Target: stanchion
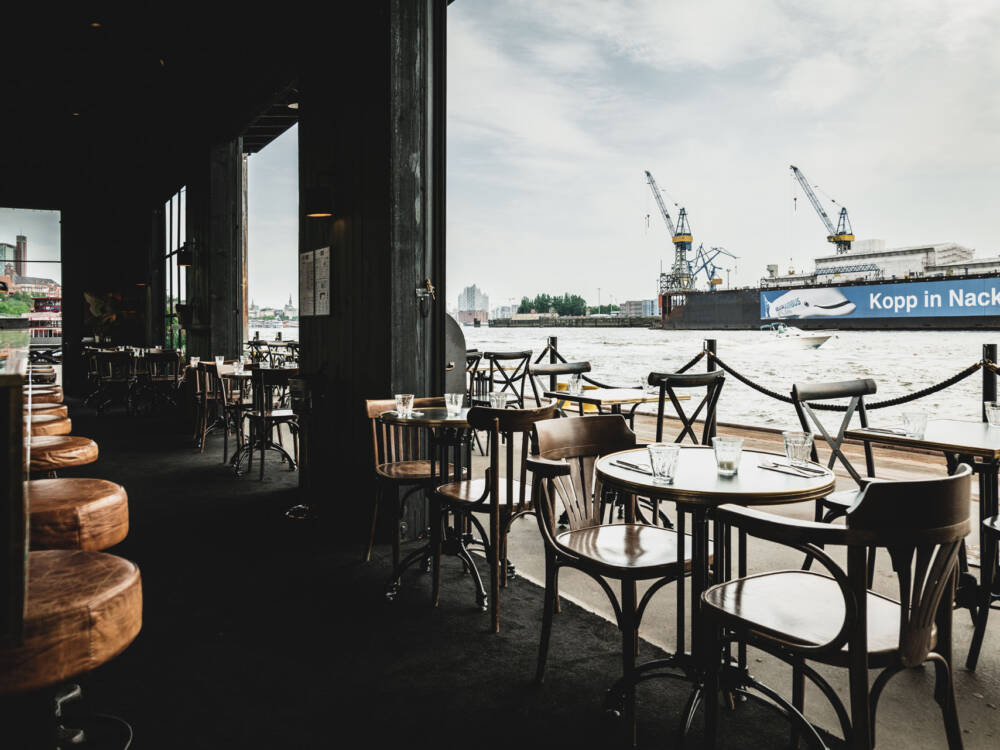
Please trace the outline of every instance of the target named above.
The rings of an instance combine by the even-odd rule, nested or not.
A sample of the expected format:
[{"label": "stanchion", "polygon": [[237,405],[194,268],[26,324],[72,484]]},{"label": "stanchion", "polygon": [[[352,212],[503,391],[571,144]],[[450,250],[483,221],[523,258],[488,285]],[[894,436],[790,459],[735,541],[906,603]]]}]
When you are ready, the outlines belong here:
[{"label": "stanchion", "polygon": [[[997,400],[997,379],[996,374],[991,368],[983,366],[982,405],[982,421],[987,421],[985,407],[985,402]],[[997,363],[997,344],[983,344],[983,362]]]},{"label": "stanchion", "polygon": [[[716,370],[716,363],[714,355],[717,353],[717,340],[713,339],[705,339],[705,350],[710,354],[707,358],[707,371],[712,372]],[[710,439],[716,437],[716,416],[714,413],[711,417],[708,433]]]},{"label": "stanchion", "polygon": [[[548,336],[547,345],[549,352],[549,360],[551,364],[558,364],[557,344],[558,338],[555,336]],[[557,379],[557,375],[551,374],[549,377],[549,392],[554,392],[558,389]]]}]

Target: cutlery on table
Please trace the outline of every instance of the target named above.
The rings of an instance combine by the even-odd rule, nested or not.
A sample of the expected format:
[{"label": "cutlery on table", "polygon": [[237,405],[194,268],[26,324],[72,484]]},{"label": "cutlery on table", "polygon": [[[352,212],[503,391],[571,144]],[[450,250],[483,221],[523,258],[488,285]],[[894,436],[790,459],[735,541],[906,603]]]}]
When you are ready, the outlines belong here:
[{"label": "cutlery on table", "polygon": [[648,475],[652,475],[652,471],[648,468],[639,465],[617,460],[610,462],[611,465]]},{"label": "cutlery on table", "polygon": [[800,471],[797,466],[795,468],[778,464],[770,463],[762,463],[757,466],[765,470],[769,470],[802,478],[817,478],[817,474]]},{"label": "cutlery on table", "polygon": [[788,463],[777,461],[766,461],[761,464],[763,466],[772,466],[790,469],[807,473],[817,476],[822,475],[827,473],[827,470],[819,467],[809,466],[800,466]]},{"label": "cutlery on table", "polygon": [[899,428],[888,428],[868,427],[860,428],[864,431],[883,433],[901,436],[908,436],[906,430]]}]

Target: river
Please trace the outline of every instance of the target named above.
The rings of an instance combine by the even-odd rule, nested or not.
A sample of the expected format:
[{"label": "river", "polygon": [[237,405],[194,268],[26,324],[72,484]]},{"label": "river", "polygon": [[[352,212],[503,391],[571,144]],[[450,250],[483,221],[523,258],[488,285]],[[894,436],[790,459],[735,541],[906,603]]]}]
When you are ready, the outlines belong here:
[{"label": "river", "polygon": [[[635,386],[651,371],[672,371],[687,362],[702,348],[703,339],[716,338],[718,357],[736,370],[772,390],[788,395],[793,383],[873,378],[879,391],[866,400],[870,403],[916,391],[942,380],[981,359],[982,345],[1000,340],[997,332],[867,331],[841,331],[817,349],[799,349],[760,331],[688,331],[612,328],[585,329],[567,328],[463,328],[468,347],[483,350],[534,350],[536,356],[544,347],[548,336],[558,336],[558,351],[570,361],[589,360],[595,379],[618,385]],[[980,420],[982,376],[978,372],[958,384],[905,406],[891,407],[872,412],[871,424],[900,425],[903,410],[924,411],[931,417]],[[783,428],[798,426],[793,407],[761,394],[728,376],[719,401],[719,421]],[[831,426],[839,417],[831,413],[823,422]]]}]

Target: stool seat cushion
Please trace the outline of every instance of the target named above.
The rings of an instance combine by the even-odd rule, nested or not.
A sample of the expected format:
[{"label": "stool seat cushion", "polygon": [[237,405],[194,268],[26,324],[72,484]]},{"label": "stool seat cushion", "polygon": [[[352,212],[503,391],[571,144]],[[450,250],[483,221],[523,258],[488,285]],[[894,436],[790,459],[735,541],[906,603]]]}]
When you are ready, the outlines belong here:
[{"label": "stool seat cushion", "polygon": [[78,549],[100,551],[120,542],[128,533],[129,523],[127,494],[122,486],[106,480],[86,478],[57,478],[28,481],[26,485],[30,517],[30,543],[32,549]]},{"label": "stool seat cushion", "polygon": [[99,552],[71,550],[48,550],[28,553],[28,592],[22,644],[14,647],[0,648],[0,695],[25,692],[59,684],[98,667],[123,651],[137,635],[141,627],[142,613],[141,579],[137,566],[128,560]]},{"label": "stool seat cushion", "polygon": [[[68,417],[68,409],[65,404],[58,403],[46,404],[42,404],[34,403],[30,412],[33,415],[51,415],[63,417]],[[25,413],[28,414],[27,406],[25,403]]]},{"label": "stool seat cushion", "polygon": [[88,438],[78,436],[67,435],[63,436],[42,436],[31,439],[30,470],[38,472],[53,471],[69,467],[85,465],[97,460],[99,451],[97,443]]},{"label": "stool seat cushion", "polygon": [[[63,401],[63,396],[61,388],[57,390],[49,388],[44,390],[36,389],[31,389],[30,394],[32,404],[61,404]],[[29,394],[25,393],[25,401],[27,401]]]},{"label": "stool seat cushion", "polygon": [[46,372],[32,371],[30,374],[30,379],[33,384],[54,384],[56,380],[56,374],[53,372]]},{"label": "stool seat cushion", "polygon": [[34,415],[33,413],[30,417],[25,417],[25,422],[29,424],[31,436],[60,435],[68,435],[72,430],[72,422],[68,417],[45,414]]}]

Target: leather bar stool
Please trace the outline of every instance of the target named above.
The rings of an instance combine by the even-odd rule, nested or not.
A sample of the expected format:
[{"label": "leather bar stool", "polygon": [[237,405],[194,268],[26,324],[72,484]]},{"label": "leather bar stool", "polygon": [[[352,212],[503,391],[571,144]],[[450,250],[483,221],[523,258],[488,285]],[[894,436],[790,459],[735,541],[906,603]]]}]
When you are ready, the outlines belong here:
[{"label": "leather bar stool", "polygon": [[[50,404],[43,404],[33,403],[30,415],[50,415],[62,417],[68,417],[68,408],[63,404],[54,403]],[[25,415],[29,414],[27,408],[25,408]]]},{"label": "leather bar stool", "polygon": [[26,483],[30,518],[30,549],[75,549],[97,551],[106,549],[122,541],[129,531],[128,496],[122,486],[106,480],[86,478],[58,478],[52,479],[32,480]]},{"label": "leather bar stool", "polygon": [[29,468],[33,472],[54,472],[65,468],[86,465],[97,460],[99,452],[97,443],[90,439],[78,436],[65,435],[63,436],[44,436],[32,438],[31,443],[30,464]]},{"label": "leather bar stool", "polygon": [[27,391],[26,396],[30,393],[31,400],[33,404],[61,404],[63,401],[63,395],[61,387],[48,387],[44,389],[31,389]]},{"label": "leather bar stool", "polygon": [[22,747],[56,746],[57,720],[53,711],[59,686],[97,668],[124,651],[140,631],[142,620],[142,590],[139,570],[133,562],[105,553],[76,550],[47,550],[28,553],[28,581],[22,640],[17,646],[0,646],[0,720],[5,738],[33,735]]},{"label": "leather bar stool", "polygon": [[43,414],[37,415],[33,414],[25,417],[26,425],[30,425],[31,436],[62,435],[68,435],[72,430],[72,423],[69,417]]},{"label": "leather bar stool", "polygon": [[56,374],[54,371],[50,372],[44,372],[32,371],[30,374],[31,382],[34,384],[54,384],[56,381]]}]

